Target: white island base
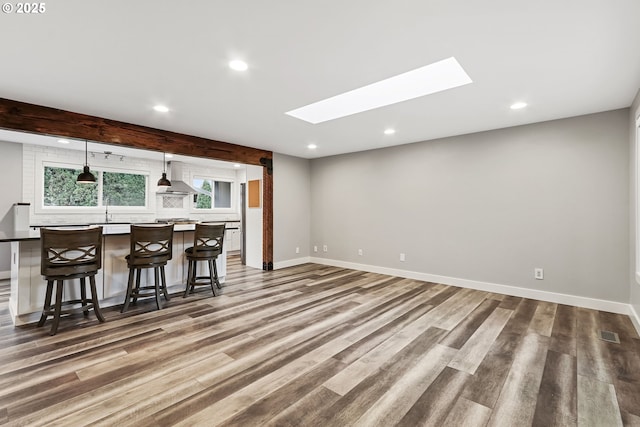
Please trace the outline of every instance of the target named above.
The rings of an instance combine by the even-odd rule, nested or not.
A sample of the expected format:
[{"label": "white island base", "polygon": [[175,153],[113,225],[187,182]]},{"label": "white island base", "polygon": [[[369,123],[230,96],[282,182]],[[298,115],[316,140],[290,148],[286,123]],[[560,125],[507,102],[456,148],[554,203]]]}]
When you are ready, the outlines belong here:
[{"label": "white island base", "polygon": [[[40,273],[41,247],[40,239],[20,240],[11,241],[11,290],[9,304],[11,317],[15,326],[35,322],[39,319],[43,308],[46,288],[46,282]],[[121,234],[123,229],[104,227],[103,256],[102,268],[96,276],[96,284],[101,307],[105,307],[123,304],[125,297],[129,272],[125,258],[129,253],[130,245],[130,234]],[[183,292],[186,286],[187,262],[184,250],[193,245],[193,225],[175,225],[172,258],[165,268],[166,280],[170,292]],[[219,279],[223,284],[226,274],[226,249],[223,245],[223,253],[216,259]],[[64,287],[64,299],[79,298],[79,284]],[[154,283],[153,269],[144,269],[141,278],[141,285]],[[208,274],[207,262],[198,262],[198,275]]]}]

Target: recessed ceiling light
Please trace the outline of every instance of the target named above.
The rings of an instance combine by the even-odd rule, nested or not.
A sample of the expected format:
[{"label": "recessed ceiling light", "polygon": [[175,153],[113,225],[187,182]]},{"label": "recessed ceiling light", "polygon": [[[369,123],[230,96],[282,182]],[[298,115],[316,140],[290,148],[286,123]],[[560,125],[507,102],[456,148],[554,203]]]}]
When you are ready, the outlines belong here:
[{"label": "recessed ceiling light", "polygon": [[161,105],[155,105],[153,108],[155,111],[164,113],[169,112],[169,108],[167,106]]},{"label": "recessed ceiling light", "polygon": [[241,165],[237,163],[233,165],[235,169],[236,168],[240,168],[241,166]]},{"label": "recessed ceiling light", "polygon": [[388,128],[389,129],[385,129],[384,132],[385,135],[391,135],[395,133],[396,131],[394,129]]},{"label": "recessed ceiling light", "polygon": [[167,153],[165,155],[166,158],[173,158],[173,154]]},{"label": "recessed ceiling light", "polygon": [[234,70],[239,71],[245,71],[248,69],[248,65],[246,62],[239,60],[234,60],[229,62],[229,67]]},{"label": "recessed ceiling light", "polygon": [[70,142],[69,140],[65,139],[58,139],[58,142],[62,144],[69,144]]},{"label": "recessed ceiling light", "polygon": [[315,150],[317,147],[317,145],[315,144],[311,144],[307,145],[307,148],[311,150]]},{"label": "recessed ceiling light", "polygon": [[454,57],[450,58],[361,87],[287,112],[284,114],[315,124],[393,104],[442,91],[471,83],[472,81]]},{"label": "recessed ceiling light", "polygon": [[516,102],[509,107],[514,110],[525,108],[528,104],[525,102]]}]

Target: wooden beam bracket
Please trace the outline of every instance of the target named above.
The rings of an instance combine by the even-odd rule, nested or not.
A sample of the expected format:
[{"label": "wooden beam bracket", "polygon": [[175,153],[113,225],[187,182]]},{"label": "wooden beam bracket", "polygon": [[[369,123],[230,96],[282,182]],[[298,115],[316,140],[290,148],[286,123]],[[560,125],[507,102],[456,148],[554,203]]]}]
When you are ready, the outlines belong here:
[{"label": "wooden beam bracket", "polygon": [[261,159],[260,157],[260,162],[265,168],[266,166],[267,173],[270,175],[272,175],[273,171],[273,162],[272,158],[270,158],[262,157]]}]

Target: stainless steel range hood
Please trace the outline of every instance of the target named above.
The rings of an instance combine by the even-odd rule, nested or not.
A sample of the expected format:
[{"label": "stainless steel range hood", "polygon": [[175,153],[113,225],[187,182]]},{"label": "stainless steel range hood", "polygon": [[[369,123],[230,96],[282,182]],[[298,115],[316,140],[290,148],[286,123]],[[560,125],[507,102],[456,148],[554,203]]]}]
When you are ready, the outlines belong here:
[{"label": "stainless steel range hood", "polygon": [[167,175],[172,185],[168,187],[161,187],[157,193],[160,194],[186,195],[195,193],[199,193],[199,191],[193,188],[181,179],[183,179],[183,164],[180,162],[167,162]]}]

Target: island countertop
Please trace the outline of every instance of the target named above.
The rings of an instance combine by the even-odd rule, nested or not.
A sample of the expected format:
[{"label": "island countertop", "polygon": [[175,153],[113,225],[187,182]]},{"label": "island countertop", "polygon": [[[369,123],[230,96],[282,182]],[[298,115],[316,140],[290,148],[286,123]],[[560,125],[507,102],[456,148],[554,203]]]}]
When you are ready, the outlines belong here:
[{"label": "island countertop", "polygon": [[[35,240],[40,240],[40,228],[50,227],[53,228],[85,227],[98,225],[103,227],[103,235],[115,235],[130,234],[130,229],[131,223],[107,223],[105,224],[54,224],[30,226],[29,230],[25,231],[0,232],[0,242],[13,242]],[[189,223],[187,224],[174,224],[174,232],[180,232],[193,231],[195,228],[195,223]],[[165,225],[156,223],[141,223],[136,225]],[[215,221],[219,223],[236,223],[239,221]],[[226,227],[227,230],[234,230],[240,227]]]}]

